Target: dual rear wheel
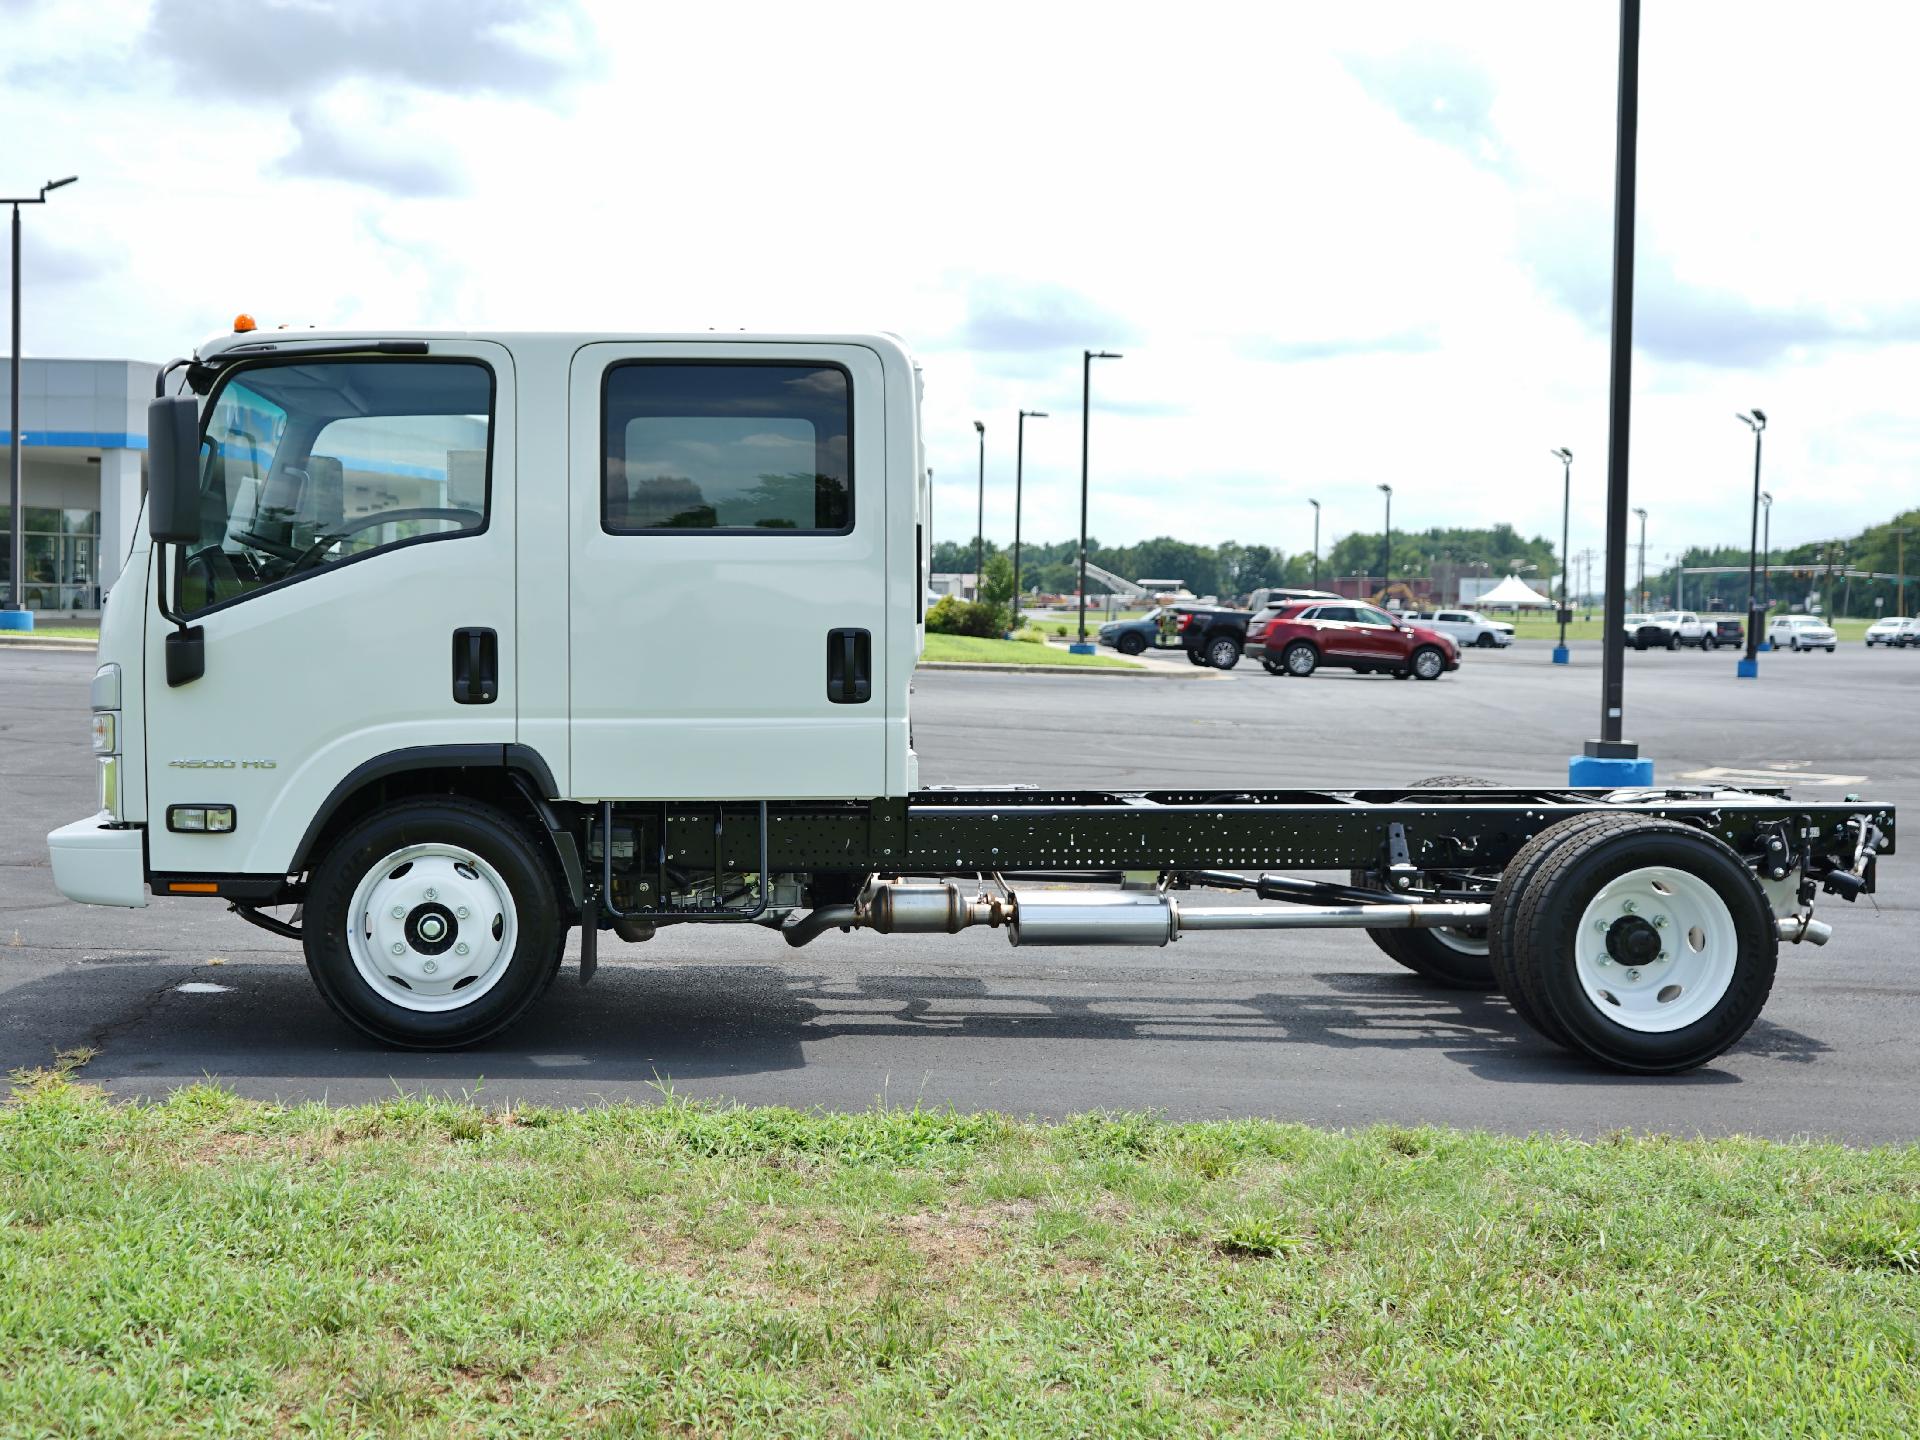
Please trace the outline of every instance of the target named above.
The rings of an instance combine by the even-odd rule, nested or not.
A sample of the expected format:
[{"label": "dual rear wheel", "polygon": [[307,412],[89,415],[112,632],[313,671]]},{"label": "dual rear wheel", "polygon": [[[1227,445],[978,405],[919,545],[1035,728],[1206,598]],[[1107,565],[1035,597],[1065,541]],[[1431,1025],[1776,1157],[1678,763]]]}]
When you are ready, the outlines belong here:
[{"label": "dual rear wheel", "polygon": [[[1737,1043],[1757,1019],[1772,989],[1779,946],[1776,917],[1753,871],[1723,841],[1693,827],[1642,815],[1611,813],[1571,817],[1527,841],[1502,871],[1465,877],[1492,882],[1490,923],[1482,928],[1368,931],[1383,952],[1424,978],[1448,988],[1503,991],[1523,1020],[1555,1043],[1617,1069],[1650,1074],[1678,1073],[1705,1064]],[[1413,788],[1482,788],[1488,783],[1467,777],[1436,777]],[[1380,888],[1360,874],[1354,882]]]}]

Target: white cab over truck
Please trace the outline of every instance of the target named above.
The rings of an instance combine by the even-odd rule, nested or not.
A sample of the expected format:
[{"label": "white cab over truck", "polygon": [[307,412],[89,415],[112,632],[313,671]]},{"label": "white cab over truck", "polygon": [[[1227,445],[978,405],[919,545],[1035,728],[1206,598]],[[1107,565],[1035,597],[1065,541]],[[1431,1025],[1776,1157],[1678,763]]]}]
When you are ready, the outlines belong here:
[{"label": "white cab over truck", "polygon": [[[142,908],[150,895],[219,897],[247,921],[301,941],[318,990],[344,1019],[382,1044],[438,1048],[472,1043],[514,1023],[558,973],[568,930],[581,931],[580,979],[592,978],[604,934],[639,943],[667,924],[760,925],[795,946],[852,926],[890,933],[1003,927],[1015,944],[1168,944],[1197,929],[1353,926],[1432,983],[1508,991],[1524,1018],[1564,1045],[1630,1070],[1669,1072],[1705,1062],[1740,1038],[1766,1000],[1780,940],[1825,940],[1810,906],[1820,890],[1854,899],[1894,841],[1888,806],[1803,803],[1771,791],[1505,789],[1457,779],[1410,790],[1300,791],[1279,774],[1249,790],[920,789],[909,721],[909,681],[921,650],[929,554],[919,371],[899,340],[883,335],[299,333],[225,335],[164,369],[151,407],[148,522],[106,607],[92,704],[100,809],[49,836],[56,884],[75,901]],[[1253,890],[1262,905],[1196,904],[1200,889]],[[1346,872],[1343,882],[1248,872],[1270,865]]]}]

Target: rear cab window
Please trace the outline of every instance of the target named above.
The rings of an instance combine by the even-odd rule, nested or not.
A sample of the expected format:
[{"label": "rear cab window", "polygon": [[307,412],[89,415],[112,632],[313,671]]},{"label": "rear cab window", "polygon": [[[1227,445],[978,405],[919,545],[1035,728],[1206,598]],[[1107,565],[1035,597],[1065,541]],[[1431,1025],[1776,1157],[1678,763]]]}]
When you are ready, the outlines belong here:
[{"label": "rear cab window", "polygon": [[604,380],[605,439],[602,480],[602,527],[611,534],[699,532],[845,534],[853,528],[852,389],[847,371],[832,363],[710,362],[631,360],[610,365]]}]

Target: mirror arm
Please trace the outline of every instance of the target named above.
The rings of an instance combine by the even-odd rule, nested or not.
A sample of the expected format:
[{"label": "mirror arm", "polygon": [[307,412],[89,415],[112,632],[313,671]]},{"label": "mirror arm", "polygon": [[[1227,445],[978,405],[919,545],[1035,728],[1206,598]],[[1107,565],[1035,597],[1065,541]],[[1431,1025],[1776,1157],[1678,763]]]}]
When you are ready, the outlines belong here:
[{"label": "mirror arm", "polygon": [[165,386],[168,376],[176,370],[193,362],[184,356],[172,360],[159,369],[155,378],[155,398],[165,398]]},{"label": "mirror arm", "polygon": [[185,619],[172,608],[167,592],[167,570],[166,559],[169,543],[155,541],[154,546],[156,581],[156,602],[160,615],[182,632],[189,628]]}]

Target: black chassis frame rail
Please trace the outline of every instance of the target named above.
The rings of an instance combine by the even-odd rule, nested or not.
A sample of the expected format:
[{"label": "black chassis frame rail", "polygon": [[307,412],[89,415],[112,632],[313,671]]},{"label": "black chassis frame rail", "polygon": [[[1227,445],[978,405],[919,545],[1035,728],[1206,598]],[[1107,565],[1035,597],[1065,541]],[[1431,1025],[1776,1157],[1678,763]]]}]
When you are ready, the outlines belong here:
[{"label": "black chassis frame rail", "polygon": [[[1895,815],[1889,804],[1791,800],[1783,790],[1665,787],[1645,789],[1507,788],[1446,789],[1049,791],[1030,789],[924,790],[902,800],[767,802],[766,866],[773,872],[953,874],[999,871],[1188,870],[1269,867],[1341,869],[1399,865],[1415,870],[1499,870],[1533,835],[1566,818],[1589,813],[1629,813],[1690,823],[1753,858],[1781,837],[1817,873],[1852,855],[1865,834],[1878,855],[1894,851]],[[640,829],[644,854],[660,853],[680,867],[751,872],[761,863],[759,801],[722,802],[725,823],[716,827],[716,801],[614,805],[617,823]]]}]

